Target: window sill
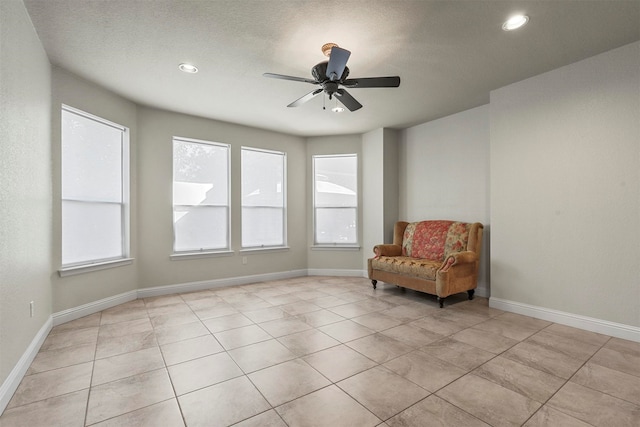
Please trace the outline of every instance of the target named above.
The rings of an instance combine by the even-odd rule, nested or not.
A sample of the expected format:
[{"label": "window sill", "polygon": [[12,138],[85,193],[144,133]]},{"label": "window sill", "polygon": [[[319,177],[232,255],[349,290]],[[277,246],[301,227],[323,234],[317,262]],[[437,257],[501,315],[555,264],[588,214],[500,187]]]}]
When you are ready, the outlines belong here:
[{"label": "window sill", "polygon": [[272,252],[276,252],[289,251],[291,247],[285,246],[280,246],[276,247],[266,247],[262,248],[262,247],[240,249],[239,253],[244,254],[257,253]]},{"label": "window sill", "polygon": [[311,247],[311,250],[316,251],[358,251],[362,248],[358,245],[315,245]]},{"label": "window sill", "polygon": [[192,252],[178,253],[174,253],[169,256],[172,261],[180,260],[193,259],[205,258],[220,257],[230,256],[235,255],[233,251],[224,250],[226,251],[214,251]]},{"label": "window sill", "polygon": [[133,258],[125,258],[121,259],[91,264],[87,264],[78,266],[68,267],[61,267],[58,271],[60,277],[64,277],[87,273],[106,269],[115,268],[132,264],[134,260]]}]

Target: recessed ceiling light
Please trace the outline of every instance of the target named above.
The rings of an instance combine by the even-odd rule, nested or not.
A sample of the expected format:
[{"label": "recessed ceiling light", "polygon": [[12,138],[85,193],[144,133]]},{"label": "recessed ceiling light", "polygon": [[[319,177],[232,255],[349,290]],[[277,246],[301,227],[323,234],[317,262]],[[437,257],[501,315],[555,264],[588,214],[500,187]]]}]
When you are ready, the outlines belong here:
[{"label": "recessed ceiling light", "polygon": [[525,25],[529,21],[529,17],[525,15],[516,15],[509,18],[502,26],[503,31],[511,31],[519,28]]},{"label": "recessed ceiling light", "polygon": [[178,68],[182,71],[188,73],[196,73],[198,72],[198,68],[195,66],[191,64],[185,63],[181,63]]}]

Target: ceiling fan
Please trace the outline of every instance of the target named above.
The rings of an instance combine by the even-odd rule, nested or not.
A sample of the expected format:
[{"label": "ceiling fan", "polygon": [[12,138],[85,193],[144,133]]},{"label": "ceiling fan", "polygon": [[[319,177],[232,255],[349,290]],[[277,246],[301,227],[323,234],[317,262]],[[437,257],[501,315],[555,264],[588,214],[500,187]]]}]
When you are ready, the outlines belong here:
[{"label": "ceiling fan", "polygon": [[314,80],[310,79],[271,73],[263,73],[264,77],[274,78],[308,83],[320,86],[320,88],[314,90],[291,103],[287,107],[296,107],[310,100],[325,91],[331,101],[333,96],[352,112],[362,108],[362,105],[343,88],[367,88],[400,87],[400,76],[357,78],[348,79],[349,69],[346,65],[351,52],[332,43],[326,43],[322,48],[324,55],[329,56],[329,60],[318,63],[311,70]]}]

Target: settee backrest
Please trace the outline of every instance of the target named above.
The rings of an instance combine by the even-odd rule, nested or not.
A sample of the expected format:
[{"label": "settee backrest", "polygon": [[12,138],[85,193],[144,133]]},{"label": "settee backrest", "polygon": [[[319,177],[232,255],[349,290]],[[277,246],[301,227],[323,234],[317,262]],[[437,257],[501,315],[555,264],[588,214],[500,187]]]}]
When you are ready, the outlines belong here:
[{"label": "settee backrest", "polygon": [[448,254],[469,250],[478,253],[480,249],[478,245],[482,235],[482,223],[470,223],[442,220],[434,220],[432,221],[422,221],[410,223],[402,221],[397,223],[394,232],[394,243],[402,246],[402,255],[417,258],[423,258],[432,260],[443,261]]}]

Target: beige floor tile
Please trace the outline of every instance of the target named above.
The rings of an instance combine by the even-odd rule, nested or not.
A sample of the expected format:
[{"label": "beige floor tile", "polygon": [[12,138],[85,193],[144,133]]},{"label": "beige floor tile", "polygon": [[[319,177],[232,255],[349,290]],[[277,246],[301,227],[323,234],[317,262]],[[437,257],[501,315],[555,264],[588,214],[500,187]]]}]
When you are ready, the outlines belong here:
[{"label": "beige floor tile", "polygon": [[556,426],[563,427],[590,427],[591,425],[556,410],[545,405],[538,410],[524,425],[523,427],[552,427]]},{"label": "beige floor tile", "polygon": [[431,316],[438,319],[439,319],[457,323],[465,328],[471,327],[490,319],[491,317],[485,314],[477,313],[471,310],[464,310],[456,309],[454,305],[448,310],[440,310]]},{"label": "beige floor tile", "polygon": [[413,326],[422,328],[431,332],[445,336],[448,336],[455,333],[460,331],[466,327],[463,325],[451,320],[440,318],[433,316],[427,316],[409,323]]},{"label": "beige floor tile", "polygon": [[177,304],[184,303],[184,301],[180,295],[176,294],[177,295],[165,295],[157,296],[153,297],[143,298],[143,303],[144,301],[146,309],[157,307],[172,305]]},{"label": "beige floor tile", "polygon": [[296,296],[292,294],[281,294],[275,295],[265,296],[263,299],[274,306],[280,306],[297,302],[301,300]]},{"label": "beige floor tile", "polygon": [[189,427],[227,426],[252,417],[271,408],[268,403],[246,377],[243,376],[177,397],[186,422]]},{"label": "beige floor tile", "polygon": [[640,425],[640,406],[616,398],[580,385],[570,381],[548,401],[547,405],[566,414],[595,426],[611,427],[612,426],[621,427],[625,426],[634,427]]},{"label": "beige floor tile", "polygon": [[520,426],[537,411],[541,404],[520,394],[472,374],[468,374],[449,385],[436,393],[440,397],[491,425],[495,427],[508,426]]},{"label": "beige floor tile", "polygon": [[27,371],[26,375],[42,372],[95,360],[94,359],[96,346],[94,342],[87,344],[83,344],[46,351],[41,351],[38,353]]},{"label": "beige floor tile", "polygon": [[276,408],[277,411],[289,427],[372,427],[380,424],[380,420],[351,397],[337,387],[333,385],[307,395]]},{"label": "beige floor tile", "polygon": [[489,425],[434,395],[431,395],[388,420],[386,424],[391,427],[446,427],[450,426],[481,427],[490,427]]},{"label": "beige floor tile", "polygon": [[192,309],[189,305],[182,301],[181,302],[165,305],[161,305],[153,307],[147,307],[147,311],[150,318],[152,317],[156,317],[160,315],[171,314],[179,314],[192,313]]},{"label": "beige floor tile", "polygon": [[537,331],[539,331],[547,327],[553,323],[545,320],[544,320],[518,314],[514,313],[504,312],[503,313],[495,317],[495,319],[510,324],[523,327],[523,328],[534,329]]},{"label": "beige floor tile", "polygon": [[443,336],[418,327],[405,324],[397,326],[383,331],[380,333],[405,343],[415,348],[419,348],[444,338]]},{"label": "beige floor tile", "polygon": [[316,311],[322,308],[310,302],[306,301],[297,302],[286,304],[279,307],[289,314],[294,316],[311,312]]},{"label": "beige floor tile", "polygon": [[466,370],[471,370],[493,358],[494,354],[477,348],[450,338],[445,338],[422,347],[420,350],[428,354]]},{"label": "beige floor tile", "polygon": [[[438,308],[422,304],[417,304],[413,303],[407,304],[405,300],[401,300],[404,304],[382,311],[381,313],[395,318],[403,322],[410,322],[432,314],[437,313]],[[393,302],[398,300],[392,300]]]},{"label": "beige floor tile", "polygon": [[168,367],[168,369],[174,388],[176,395],[181,395],[243,375],[242,371],[226,352],[216,354],[188,361]]},{"label": "beige floor tile", "polygon": [[591,345],[600,346],[604,345],[611,337],[608,336],[564,325],[554,323],[543,330],[546,332],[573,340],[577,340]]},{"label": "beige floor tile", "polygon": [[199,300],[209,298],[220,298],[215,295],[211,290],[207,289],[205,290],[195,291],[191,292],[181,293],[180,296],[183,300],[183,301],[187,302]]},{"label": "beige floor tile", "polygon": [[574,358],[566,354],[557,351],[547,346],[541,345],[535,342],[531,342],[527,340],[518,344],[501,355],[511,360],[531,367],[564,379],[569,379],[583,364],[584,360]]},{"label": "beige floor tile", "polygon": [[220,305],[224,306],[228,305],[222,298],[212,293],[205,295],[201,294],[200,298],[195,296],[190,299],[185,299],[185,295],[181,295],[185,301],[190,308],[195,311],[214,307]]},{"label": "beige floor tile", "polygon": [[100,326],[98,338],[110,338],[123,336],[138,333],[153,332],[153,327],[149,319],[150,318],[142,318],[111,324],[107,324]]},{"label": "beige floor tile", "polygon": [[80,364],[25,376],[22,380],[6,408],[9,409],[61,395],[89,388],[93,366],[93,362],[88,362]]},{"label": "beige floor tile", "polygon": [[429,391],[434,392],[454,381],[467,373],[467,371],[419,351],[415,351],[394,359],[382,365],[401,376],[419,385]]},{"label": "beige floor tile", "polygon": [[248,377],[272,406],[278,406],[331,384],[332,383],[305,362],[299,359],[295,359],[249,374]]},{"label": "beige floor tile", "polygon": [[336,314],[348,319],[365,315],[379,310],[369,304],[365,301],[359,301],[329,308],[328,310]]},{"label": "beige floor tile", "polygon": [[547,373],[513,361],[504,357],[498,356],[477,368],[473,372],[474,374],[539,402],[544,403],[558,390],[563,386],[566,380]]},{"label": "beige floor tile", "polygon": [[55,334],[51,334],[45,339],[39,351],[46,351],[53,350],[85,344],[95,344],[98,338],[98,327],[90,327],[81,329],[64,331]]},{"label": "beige floor tile", "polygon": [[242,314],[251,320],[256,323],[261,323],[283,318],[290,317],[290,315],[279,307],[270,307],[262,309],[242,312],[244,313]]},{"label": "beige floor tile", "polygon": [[375,332],[350,320],[343,320],[345,321],[337,322],[317,328],[321,331],[343,343],[357,339],[374,333]]},{"label": "beige floor tile", "polygon": [[0,417],[0,426],[4,427],[47,426],[57,426],[80,427],[84,426],[85,413],[89,390],[89,388],[55,397],[7,410]]},{"label": "beige floor tile", "polygon": [[472,328],[465,329],[451,336],[454,339],[458,341],[463,342],[494,354],[499,354],[516,345],[519,341],[491,332],[489,332],[471,327]]},{"label": "beige floor tile", "polygon": [[228,353],[236,362],[245,373],[253,372],[280,363],[296,358],[296,355],[275,339],[270,340],[230,350]]},{"label": "beige floor tile", "polygon": [[134,300],[127,303],[116,306],[109,309],[103,310],[100,323],[102,325],[115,323],[142,318],[148,318],[148,314],[145,306],[143,300]]},{"label": "beige floor tile", "polygon": [[229,350],[248,345],[272,339],[272,337],[259,326],[255,325],[252,325],[213,334],[216,338],[223,346],[227,350]]},{"label": "beige floor tile", "polygon": [[614,350],[608,347],[606,347],[599,350],[590,361],[591,362],[599,365],[635,376],[640,378],[640,354],[636,354],[632,352]]},{"label": "beige floor tile", "polygon": [[385,420],[399,413],[429,395],[428,391],[385,368],[375,367],[336,383],[339,387],[376,415],[380,420]]},{"label": "beige floor tile", "polygon": [[618,338],[612,338],[605,344],[605,348],[621,352],[626,353],[640,357],[640,342],[631,341]]},{"label": "beige floor tile", "polygon": [[356,317],[351,319],[355,322],[375,331],[381,331],[389,329],[399,325],[403,322],[398,319],[390,316],[388,316],[383,314],[379,312],[376,312],[365,315]]},{"label": "beige floor tile", "polygon": [[201,321],[183,324],[167,326],[155,328],[155,333],[158,344],[163,345],[210,334],[209,330],[204,326]]},{"label": "beige floor tile", "polygon": [[339,345],[340,342],[322,332],[315,329],[309,330],[289,335],[278,338],[278,341],[285,345],[291,351],[298,356],[304,356],[315,352]]},{"label": "beige floor tile", "polygon": [[627,401],[640,406],[640,377],[639,377],[601,366],[597,364],[588,362],[571,378],[571,381],[581,385]]},{"label": "beige floor tile", "polygon": [[224,351],[223,347],[220,344],[212,335],[205,335],[203,336],[189,339],[161,346],[161,348],[166,365],[170,366],[190,360],[218,353]]},{"label": "beige floor tile", "polygon": [[213,306],[195,309],[194,308],[194,312],[200,320],[203,320],[239,313],[239,310],[233,307],[225,302],[221,302]]},{"label": "beige floor tile", "polygon": [[296,317],[297,319],[306,323],[314,327],[318,327],[334,323],[345,320],[343,317],[336,314],[328,310],[325,309],[298,315]]},{"label": "beige floor tile", "polygon": [[168,313],[151,316],[150,317],[151,322],[155,328],[166,326],[176,325],[189,323],[196,322],[200,320],[200,318],[190,310],[186,311],[177,313]]},{"label": "beige floor tile", "polygon": [[554,334],[549,332],[546,329],[535,334],[525,341],[534,343],[555,351],[564,354],[577,360],[586,361],[598,351],[602,344],[592,344],[566,336]]},{"label": "beige floor tile", "polygon": [[369,359],[345,345],[340,345],[313,354],[303,358],[308,363],[333,382],[339,381],[375,366],[377,363]]},{"label": "beige floor tile", "polygon": [[335,307],[341,305],[349,303],[335,295],[326,296],[310,300],[308,301],[314,304],[326,309],[326,308]]},{"label": "beige floor tile", "polygon": [[207,328],[211,333],[221,332],[245,326],[253,325],[254,323],[247,317],[240,313],[230,314],[232,315],[223,316],[215,318],[207,319],[202,322]]},{"label": "beige floor tile", "polygon": [[239,423],[234,425],[234,427],[287,427],[287,426],[282,419],[275,410],[269,410]]},{"label": "beige floor tile", "polygon": [[182,427],[184,424],[181,413],[175,398],[167,400],[121,415],[93,425],[90,427],[120,427],[141,426],[156,427],[154,426]]},{"label": "beige floor tile", "polygon": [[150,371],[159,369],[164,367],[164,361],[161,353],[158,347],[153,347],[128,353],[97,360],[96,359],[92,379],[92,386],[98,385],[135,375]]},{"label": "beige floor tile", "polygon": [[311,329],[311,326],[295,317],[288,317],[283,319],[279,319],[261,323],[259,327],[267,332],[273,337],[277,338],[283,336]]},{"label": "beige floor tile", "polygon": [[372,360],[378,363],[383,363],[414,350],[414,348],[400,341],[378,333],[377,334],[371,335],[346,343],[350,347]]},{"label": "beige floor tile", "polygon": [[174,394],[166,369],[159,369],[97,386],[91,389],[87,410],[87,425],[102,421],[157,403],[173,398]]},{"label": "beige floor tile", "polygon": [[50,334],[55,334],[61,332],[73,330],[83,329],[92,327],[96,327],[100,326],[101,312],[86,316],[67,322],[61,324],[52,328]]},{"label": "beige floor tile", "polygon": [[112,337],[102,337],[98,339],[96,354],[96,359],[100,359],[134,351],[140,350],[157,346],[157,343],[154,332],[144,332],[127,335]]},{"label": "beige floor tile", "polygon": [[504,318],[504,315],[502,315],[478,324],[473,328],[497,334],[514,340],[521,341],[536,333],[543,328],[532,327],[532,326],[509,321],[508,318]]}]

